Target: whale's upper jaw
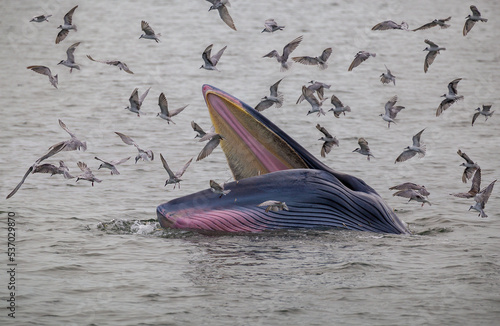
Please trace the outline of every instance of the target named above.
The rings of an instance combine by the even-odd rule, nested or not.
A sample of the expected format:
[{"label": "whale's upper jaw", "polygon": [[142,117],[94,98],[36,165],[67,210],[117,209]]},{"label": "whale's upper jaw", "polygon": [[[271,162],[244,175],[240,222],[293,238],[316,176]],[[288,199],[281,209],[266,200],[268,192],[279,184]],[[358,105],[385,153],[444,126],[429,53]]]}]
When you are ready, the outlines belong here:
[{"label": "whale's upper jaw", "polygon": [[210,85],[203,85],[203,93],[215,131],[224,137],[221,146],[226,156],[229,165],[236,180],[281,170],[299,168],[317,168],[322,165],[315,166],[311,161],[317,163],[315,158],[256,110],[230,95]]}]

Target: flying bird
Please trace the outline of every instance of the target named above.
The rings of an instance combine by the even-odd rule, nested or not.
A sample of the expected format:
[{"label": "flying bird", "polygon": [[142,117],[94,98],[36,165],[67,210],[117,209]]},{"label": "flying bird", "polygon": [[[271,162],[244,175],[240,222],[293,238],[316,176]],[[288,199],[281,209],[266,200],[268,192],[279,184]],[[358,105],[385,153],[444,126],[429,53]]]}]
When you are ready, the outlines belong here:
[{"label": "flying bird", "polygon": [[305,100],[310,104],[312,108],[308,111],[307,115],[317,112],[318,118],[321,114],[325,115],[325,113],[321,106],[326,99],[326,98],[320,101],[316,98],[312,90],[308,88],[304,85],[302,88],[302,96],[303,94]]},{"label": "flying bird", "polygon": [[221,140],[224,140],[224,137],[219,134],[215,133],[211,135],[207,134],[199,140],[201,142],[209,139],[209,140],[199,154],[196,160],[197,161],[199,161],[205,158],[212,153],[215,148],[219,145]]},{"label": "flying bird", "polygon": [[254,109],[260,112],[271,107],[274,103],[276,106],[276,108],[280,108],[282,106],[283,102],[283,95],[282,93],[278,91],[278,87],[283,78],[282,78],[270,87],[270,96],[264,96]]},{"label": "flying bird", "polygon": [[88,58],[92,61],[98,62],[110,65],[117,66],[119,69],[124,71],[130,74],[134,74],[133,73],[128,67],[126,63],[116,60],[102,61],[93,59],[90,55],[87,55]]},{"label": "flying bird", "polygon": [[265,211],[266,213],[270,211],[277,212],[283,210],[289,211],[289,209],[285,202],[273,200],[268,200],[256,205],[259,207],[265,207]]},{"label": "flying bird", "polygon": [[440,52],[440,50],[446,50],[446,48],[441,47],[431,41],[427,39],[423,41],[429,45],[429,46],[424,49],[423,51],[428,51],[424,61],[424,72],[426,73],[430,65],[432,64],[436,57]]},{"label": "flying bird", "polygon": [[78,42],[68,47],[68,48],[66,52],[67,56],[67,58],[66,60],[62,60],[57,64],[61,64],[70,68],[70,73],[71,73],[73,69],[81,70],[79,65],[75,63],[74,54],[75,51],[77,46],[81,43],[79,42]]},{"label": "flying bird", "polygon": [[284,26],[280,26],[276,23],[274,19],[270,18],[272,19],[267,19],[264,24],[265,28],[263,29],[261,33],[265,32],[269,32],[272,33],[279,30],[282,30],[286,27]]},{"label": "flying bird", "polygon": [[76,182],[80,180],[84,180],[88,181],[92,183],[92,186],[94,186],[94,182],[95,182],[99,183],[103,181],[97,178],[96,178],[91,170],[87,165],[86,163],[79,161],[77,164],[80,169],[81,169],[82,173],[77,177]]},{"label": "flying bird", "polygon": [[215,193],[220,195],[219,197],[220,199],[223,195],[227,195],[232,190],[226,190],[224,189],[225,183],[219,184],[213,180],[210,180],[210,183],[211,191]]},{"label": "flying bird", "polygon": [[423,196],[428,197],[430,194],[424,185],[418,185],[414,183],[408,182],[401,184],[388,188],[391,190],[410,190],[410,189],[414,190],[418,192]]},{"label": "flying bird", "polygon": [[464,166],[465,167],[464,171],[462,175],[462,183],[466,183],[468,179],[472,178],[472,177],[476,171],[476,170],[480,169],[480,166],[469,158],[470,157],[459,149],[457,152],[458,155],[463,158],[466,162],[461,164],[460,166]]},{"label": "flying bird", "polygon": [[210,132],[205,132],[196,122],[192,121],[191,120],[191,125],[194,131],[198,133],[197,134],[195,137],[196,138],[202,138],[199,140],[203,139],[207,140],[216,134],[213,125]]},{"label": "flying bird", "polygon": [[389,84],[391,81],[395,85],[396,76],[392,75],[391,71],[388,69],[386,65],[384,65],[386,69],[386,72],[380,75],[380,79],[383,84]]},{"label": "flying bird", "polygon": [[[314,92],[314,90],[317,94],[319,99],[322,100],[324,99],[324,90],[325,88],[330,89],[331,85],[328,85],[324,83],[312,80],[312,81],[308,82],[312,85],[307,86],[307,88]],[[301,94],[296,103],[297,104],[301,103],[304,99],[304,98],[303,94]]]},{"label": "flying bird", "polygon": [[132,157],[127,157],[117,161],[116,160],[110,161],[105,161],[95,156],[94,158],[97,160],[102,162],[98,168],[98,170],[102,168],[106,168],[111,170],[111,175],[119,175],[120,173],[115,166],[121,164],[129,160]]},{"label": "flying bird", "polygon": [[479,167],[472,178],[472,183],[471,187],[469,191],[465,193],[460,193],[450,194],[456,197],[463,198],[472,198],[476,196],[480,191],[481,179],[481,170]]},{"label": "flying bird", "polygon": [[40,74],[48,76],[50,82],[57,90],[58,80],[58,75],[53,76],[49,67],[43,66],[33,65],[35,66],[28,66],[27,69],[29,69]]},{"label": "flying bird", "polygon": [[169,123],[171,122],[175,124],[175,122],[171,119],[174,115],[175,116],[184,110],[188,105],[186,105],[182,107],[175,110],[169,110],[168,107],[168,103],[164,93],[160,93],[159,100],[158,104],[160,108],[161,112],[156,115],[165,120]]},{"label": "flying bird", "polygon": [[300,36],[295,39],[286,45],[283,49],[283,54],[281,55],[275,50],[273,50],[267,54],[262,57],[276,58],[276,59],[281,65],[280,71],[285,71],[289,69],[291,64],[292,63],[288,63],[288,58],[291,53],[295,50],[302,40],[304,36]]},{"label": "flying bird", "polygon": [[409,190],[401,190],[393,194],[393,196],[398,196],[406,198],[409,198],[409,203],[412,200],[419,202],[423,203],[422,204],[421,206],[423,207],[425,203],[428,203],[430,207],[431,206],[431,202],[427,200],[424,196],[417,191],[412,189],[407,189]]},{"label": "flying bird", "polygon": [[139,147],[132,138],[124,134],[119,132],[115,132],[122,140],[125,144],[134,146],[137,148],[138,152],[137,156],[135,158],[135,164],[140,159],[144,161],[154,160],[154,153],[150,150],[144,150]]},{"label": "flying bird", "polygon": [[344,106],[342,102],[339,100],[337,96],[333,95],[331,97],[331,102],[333,106],[334,104],[334,108],[332,108],[328,111],[333,111],[335,117],[338,118],[339,118],[341,113],[343,113],[345,116],[345,112],[351,112],[351,110],[349,106]]},{"label": "flying bird", "polygon": [[332,52],[332,48],[328,48],[324,50],[323,50],[322,54],[318,57],[303,56],[297,57],[293,57],[292,60],[299,63],[306,65],[317,65],[321,71],[328,67],[327,61],[330,56]]},{"label": "flying bird", "polygon": [[154,31],[146,21],[142,20],[141,23],[141,29],[143,30],[144,34],[141,35],[139,39],[143,38],[148,39],[155,40],[157,44],[158,43],[160,42],[159,38],[161,35],[160,33],[156,34],[155,33]]},{"label": "flying bird", "polygon": [[160,158],[162,162],[162,164],[164,168],[167,172],[170,178],[166,180],[165,185],[170,184],[174,184],[174,190],[177,184],[178,184],[180,190],[180,183],[182,180],[181,178],[184,173],[189,166],[193,158],[192,158],[186,163],[185,164],[182,169],[181,169],[175,173],[172,172],[162,154],[160,152]]},{"label": "flying bird", "polygon": [[494,185],[497,180],[494,180],[494,181],[484,189],[477,194],[475,195],[474,200],[477,202],[472,206],[470,206],[469,211],[473,209],[479,212],[479,216],[483,218],[484,218],[488,217],[484,210],[486,203],[487,203],[493,189]]},{"label": "flying bird", "polygon": [[479,107],[474,111],[478,111],[473,115],[472,122],[472,127],[474,123],[479,115],[481,115],[485,116],[485,121],[487,121],[489,117],[490,117],[493,115],[494,111],[490,111],[492,105],[483,105],[482,108],[483,106],[482,111]]},{"label": "flying bird", "polygon": [[401,24],[397,24],[397,23],[391,20],[387,20],[379,23],[372,27],[372,30],[388,30],[393,29],[408,30],[408,25],[407,23],[403,21]]},{"label": "flying bird", "polygon": [[395,161],[395,163],[402,162],[403,162],[413,157],[418,153],[420,158],[421,157],[425,156],[426,150],[426,146],[423,144],[421,144],[420,138],[425,128],[412,137],[413,144],[410,146],[406,147],[404,151],[399,155]]},{"label": "flying bird", "polygon": [[450,27],[450,25],[445,23],[447,22],[451,19],[451,15],[450,17],[443,19],[435,19],[431,22],[423,25],[413,30],[414,31],[422,30],[431,28],[436,26],[440,26],[441,29],[445,29],[449,27]]},{"label": "flying bird", "polygon": [[375,158],[372,154],[368,145],[368,142],[363,138],[359,138],[358,140],[358,144],[360,147],[353,150],[353,152],[357,152],[360,154],[365,155],[367,156],[367,160],[370,161],[370,156]]},{"label": "flying bird", "polygon": [[461,96],[458,95],[457,88],[458,82],[460,82],[461,78],[457,78],[448,84],[448,94],[444,94],[440,97],[445,97],[445,98],[440,104],[436,112],[436,116],[439,116],[454,103],[459,100],[463,100],[464,97],[460,95]]},{"label": "flying bird", "polygon": [[202,68],[208,70],[215,70],[219,71],[216,67],[216,66],[222,55],[227,47],[228,46],[225,46],[220,50],[215,55],[211,56],[211,52],[213,45],[214,44],[210,44],[204,51],[202,54],[202,57],[204,61],[204,64],[199,68],[201,69]]},{"label": "flying bird", "polygon": [[385,113],[380,115],[384,121],[388,122],[388,128],[390,128],[390,122],[395,123],[395,119],[397,115],[401,110],[405,108],[406,107],[400,106],[395,106],[396,103],[398,99],[397,95],[394,95],[385,105]]},{"label": "flying bird", "polygon": [[339,147],[339,142],[336,137],[332,136],[324,127],[320,126],[321,125],[317,123],[316,128],[325,135],[318,139],[324,141],[320,153],[322,157],[326,157],[326,153],[327,155],[331,150],[334,145]]},{"label": "flying bird", "polygon": [[72,24],[72,20],[73,14],[76,9],[78,5],[74,7],[64,16],[64,24],[58,26],[57,28],[60,28],[61,30],[58,34],[56,38],[55,43],[58,44],[66,38],[69,33],[70,30],[74,30],[76,33],[77,29],[77,26]]},{"label": "flying bird", "polygon": [[206,0],[212,4],[210,8],[209,7],[209,11],[214,10],[218,10],[220,18],[232,29],[236,31],[237,30],[234,24],[233,20],[228,11],[227,6],[231,6],[228,0]]},{"label": "flying bird", "polygon": [[137,114],[138,118],[140,115],[140,110],[142,106],[142,104],[146,96],[148,95],[150,88],[149,88],[144,92],[140,98],[139,97],[138,92],[138,88],[135,88],[131,95],[129,99],[130,105],[125,108],[126,109],[132,112]]},{"label": "flying bird", "polygon": [[35,16],[29,21],[32,22],[39,22],[37,23],[45,21],[49,22],[48,18],[52,16],[53,15],[38,15],[40,16]]},{"label": "flying bird", "polygon": [[463,36],[466,36],[470,31],[473,27],[477,21],[486,22],[488,21],[488,19],[481,17],[481,14],[478,10],[476,6],[472,5],[471,4],[470,8],[472,12],[472,15],[469,14],[466,18],[467,19],[464,26],[463,31]]},{"label": "flying bird", "polygon": [[364,51],[359,51],[355,56],[355,57],[348,69],[348,71],[352,71],[355,67],[359,66],[359,65],[370,57],[370,56],[375,57],[376,57],[376,53],[372,53]]}]

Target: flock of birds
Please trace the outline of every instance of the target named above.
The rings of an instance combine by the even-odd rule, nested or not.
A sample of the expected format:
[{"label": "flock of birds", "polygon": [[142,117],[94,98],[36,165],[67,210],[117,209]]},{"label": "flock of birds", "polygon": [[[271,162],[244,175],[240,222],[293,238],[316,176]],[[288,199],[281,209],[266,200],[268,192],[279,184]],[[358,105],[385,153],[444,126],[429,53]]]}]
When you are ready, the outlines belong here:
[{"label": "flock of birds", "polygon": [[[30,174],[38,173],[61,174],[67,179],[74,179],[64,161],[59,161],[59,166],[41,162],[62,151],[86,150],[86,143],[81,141],[59,120],[60,126],[70,135],[70,139],[51,146],[46,154],[39,158],[30,166],[20,182],[6,198],[12,197],[20,188]],[[476,203],[469,208],[478,211],[481,217],[487,217],[484,208],[490,196],[496,180],[481,190],[481,170],[478,164],[474,162],[464,153],[458,150],[458,154],[467,162],[461,164],[466,167],[462,177],[464,183],[472,178],[472,187],[468,192],[451,194],[460,198],[473,198]],[[304,85],[296,104],[306,100],[312,108],[306,114],[326,115],[322,104],[329,99],[333,106],[330,110],[337,119],[351,111],[337,96],[325,97],[325,89],[330,89],[330,85],[312,80],[308,86]],[[304,36],[299,36],[284,46],[281,53],[274,49],[262,58],[275,58],[280,65],[281,72],[290,69],[292,62],[313,66],[323,70],[328,68],[328,60],[332,52],[332,47],[327,48],[318,56],[299,56],[290,58],[291,54],[302,42]],[[206,132],[193,120],[190,124],[201,142],[208,141],[197,157],[197,161],[207,157],[225,138],[212,129]],[[399,24],[389,20],[377,24],[371,29],[376,31],[397,29],[415,32],[439,26],[442,30],[448,28],[451,17],[443,19],[436,19],[411,31],[406,21]],[[407,182],[390,188],[398,191],[393,194],[419,202],[431,204],[428,200],[429,193],[424,186]],[[426,153],[426,146],[420,141],[425,128],[413,136],[412,143],[396,158],[395,163],[401,163],[416,156],[423,157]],[[264,96],[254,108],[258,111],[263,111],[273,106],[280,108],[283,104],[284,95],[278,90],[282,78],[270,86],[270,96]],[[436,111],[436,116],[440,115],[456,102],[463,99],[463,95],[458,95],[457,86],[462,78],[458,78],[448,83],[448,91]],[[209,11],[217,10],[222,21],[233,30],[237,30],[228,9],[230,5],[228,0],[206,0],[211,3]],[[212,43],[202,53],[203,64],[199,69],[218,70],[217,65],[227,47],[225,46],[212,56]],[[59,44],[67,37],[70,31],[78,31],[73,21],[73,16],[78,6],[74,6],[64,17],[64,23],[58,26],[60,30],[54,43]],[[181,169],[174,173],[161,153],[160,154],[162,164],[169,177],[165,182],[165,186],[169,184],[180,187],[181,178],[194,158],[189,159]],[[396,116],[405,107],[396,105],[398,97],[394,96],[385,103],[385,112],[379,115],[389,126],[396,123]],[[318,123],[315,128],[324,135],[319,140],[323,141],[320,153],[323,158],[340,142],[325,128]],[[160,112],[156,115],[170,123],[175,123],[171,118],[182,112],[188,105],[170,111],[165,94],[161,93],[158,100]],[[143,150],[131,137],[119,132],[115,132],[125,144],[135,146],[138,152],[134,161],[154,161],[154,153],[150,150]],[[425,38],[427,55],[424,60],[424,73],[426,73],[440,52],[447,49]],[[141,105],[151,89],[147,89],[139,98],[139,91],[136,87],[129,98],[130,105],[124,108],[140,116]],[[486,22],[475,5],[470,5],[471,14],[467,15],[462,35],[466,36],[477,22]],[[67,58],[58,63],[69,68],[80,70],[80,66],[76,63],[74,54],[80,42],[76,42],[66,50]],[[116,167],[129,160],[130,156],[122,159],[106,161],[96,156],[95,159],[101,162],[98,169],[105,168],[110,170],[112,175],[120,174]],[[58,88],[58,76],[52,74],[50,68],[38,64],[26,68],[47,76],[51,85]],[[82,173],[76,177],[76,181],[83,180],[100,183],[100,179],[96,178],[86,163],[79,161],[77,164]],[[155,33],[152,27],[143,19],[141,26],[143,33],[140,38],[160,42],[161,34]],[[365,51],[358,51],[347,70],[351,71],[376,54]],[[125,62],[117,60],[95,60],[92,56],[87,55],[88,60],[114,66],[128,73],[133,74]],[[370,150],[367,139],[358,138],[359,147],[352,151],[366,156],[368,160],[375,157]],[[288,210],[286,203],[272,200],[259,204],[268,211]],[[283,30],[286,26],[281,26],[273,19],[266,19],[262,33],[273,33]],[[477,108],[472,120],[472,126],[481,114],[486,120],[492,116],[491,105],[483,105],[483,109]],[[385,65],[386,71],[380,75],[380,83],[396,85],[396,78]],[[210,187],[213,192],[222,196],[231,191],[224,189],[224,184],[210,180]],[[47,22],[51,14],[32,17],[31,22],[41,23]]]}]

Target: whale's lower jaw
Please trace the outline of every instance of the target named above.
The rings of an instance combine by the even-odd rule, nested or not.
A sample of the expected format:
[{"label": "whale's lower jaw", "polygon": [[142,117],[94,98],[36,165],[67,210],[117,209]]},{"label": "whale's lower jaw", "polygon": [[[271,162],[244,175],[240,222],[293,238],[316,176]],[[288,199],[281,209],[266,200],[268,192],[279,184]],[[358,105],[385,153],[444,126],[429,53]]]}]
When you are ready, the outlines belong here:
[{"label": "whale's lower jaw", "polygon": [[[311,169],[292,169],[244,179],[226,184],[225,188],[231,190],[228,194],[221,197],[209,190],[202,191],[164,203],[157,208],[158,219],[161,227],[210,232],[259,232],[267,230],[314,228],[337,228],[381,233],[404,234],[410,233],[405,224],[400,220],[377,194],[355,191],[348,188],[333,175],[327,171]],[[284,201],[290,210],[272,211],[266,212],[264,207],[258,207],[260,203],[270,200]]]}]

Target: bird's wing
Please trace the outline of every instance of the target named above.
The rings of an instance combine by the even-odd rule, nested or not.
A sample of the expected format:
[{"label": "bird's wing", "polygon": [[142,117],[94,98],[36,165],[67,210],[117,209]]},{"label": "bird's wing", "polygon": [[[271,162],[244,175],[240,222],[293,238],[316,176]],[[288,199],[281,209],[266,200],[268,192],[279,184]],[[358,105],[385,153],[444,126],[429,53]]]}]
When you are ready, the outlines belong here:
[{"label": "bird's wing", "polygon": [[77,163],[78,167],[85,173],[90,172],[92,171],[88,168],[87,164],[81,161],[78,161]]},{"label": "bird's wing", "polygon": [[433,22],[428,23],[421,26],[420,27],[413,30],[414,31],[422,30],[431,28],[437,25],[437,22],[433,21]]},{"label": "bird's wing", "polygon": [[7,195],[6,199],[8,199],[12,197],[20,188],[25,181],[28,176],[33,170],[33,166],[30,166],[30,167],[24,175],[22,179],[14,189]]},{"label": "bird's wing", "polygon": [[480,195],[482,203],[482,207],[484,208],[490,196],[493,189],[494,185],[497,180],[495,180],[491,183],[484,189],[480,192]]},{"label": "bird's wing", "polygon": [[461,79],[462,78],[457,78],[448,84],[448,88],[449,92],[454,94],[458,94],[457,87],[459,81],[460,83]]},{"label": "bird's wing", "polygon": [[107,162],[101,159],[96,156],[94,158],[97,160],[102,162],[106,164],[113,165],[109,163],[111,162]]},{"label": "bird's wing", "polygon": [[40,74],[49,76],[50,77],[52,76],[50,68],[49,68],[45,66],[28,66],[27,69],[29,69]]},{"label": "bird's wing", "polygon": [[188,105],[186,105],[182,107],[177,109],[173,110],[170,111],[170,115],[168,116],[172,117],[175,116],[184,110]]},{"label": "bird's wing", "polygon": [[64,23],[67,25],[72,25],[72,17],[74,12],[78,6],[78,5],[74,7],[64,16]]},{"label": "bird's wing", "polygon": [[412,137],[413,145],[413,146],[418,147],[420,146],[420,139],[421,135],[425,129],[425,128],[423,129],[418,133]]},{"label": "bird's wing", "polygon": [[119,132],[115,132],[122,140],[125,144],[129,145],[133,145],[137,147],[137,145],[132,138],[124,134]]},{"label": "bird's wing", "polygon": [[65,149],[66,144],[65,140],[54,145],[49,148],[49,152],[44,155],[38,159],[36,160],[36,164],[37,164],[50,157]]},{"label": "bird's wing", "polygon": [[475,5],[471,5],[470,8],[474,16],[481,16],[480,12],[479,11]]},{"label": "bird's wing", "polygon": [[61,126],[61,128],[67,132],[72,138],[76,138],[75,134],[72,133],[62,121],[62,120],[59,119],[58,121],[60,126]]},{"label": "bird's wing", "polygon": [[227,47],[228,46],[224,46],[222,49],[213,56],[210,59],[210,60],[214,66],[217,65],[217,64],[220,59],[220,58],[224,52]]},{"label": "bird's wing", "polygon": [[191,120],[191,125],[193,130],[198,133],[202,136],[207,133],[205,133],[205,132],[196,122],[192,121]]},{"label": "bird's wing", "polygon": [[159,99],[158,104],[160,108],[161,112],[162,113],[167,116],[169,116],[168,105],[167,99],[166,98],[163,92],[159,95]]},{"label": "bird's wing", "polygon": [[264,111],[264,110],[269,108],[270,107],[274,104],[274,102],[270,100],[264,99],[255,106],[255,110],[260,111],[258,112]]},{"label": "bird's wing", "polygon": [[108,61],[103,61],[97,60],[90,56],[90,55],[86,55],[88,56],[86,57],[92,61],[98,62],[106,64],[110,64],[109,63]]},{"label": "bird's wing", "polygon": [[155,35],[154,31],[146,21],[142,20],[141,23],[141,28],[145,33],[147,35]]},{"label": "bird's wing", "polygon": [[355,57],[348,69],[348,71],[353,71],[351,70],[358,66],[370,56],[365,53],[366,52],[358,52],[355,56]]},{"label": "bird's wing", "polygon": [[69,47],[66,52],[67,54],[68,61],[74,62],[74,53],[76,48],[80,43],[81,42],[77,42]]},{"label": "bird's wing", "polygon": [[56,38],[55,43],[58,44],[66,38],[69,33],[69,30],[63,29],[57,34]]},{"label": "bird's wing", "polygon": [[278,89],[279,83],[284,79],[282,78],[270,87],[270,92],[271,96],[276,97],[278,97]]},{"label": "bird's wing", "polygon": [[171,169],[169,168],[168,164],[160,152],[160,158],[162,162],[162,164],[164,168],[167,172],[170,178],[174,178],[175,176]]},{"label": "bird's wing", "polygon": [[142,104],[144,100],[148,94],[151,87],[149,87],[141,96],[139,100],[140,105],[142,105]]},{"label": "bird's wing", "polygon": [[131,107],[139,107],[140,105],[138,93],[138,88],[135,88],[132,93],[130,97],[129,96],[129,100]]},{"label": "bird's wing", "polygon": [[306,65],[317,65],[319,62],[317,58],[308,56],[301,56],[299,57],[293,57],[292,60],[299,63]]},{"label": "bird's wing", "polygon": [[285,62],[287,61],[290,54],[292,52],[296,49],[302,40],[304,36],[300,36],[298,37],[286,45],[283,49],[283,61]]},{"label": "bird's wing", "polygon": [[394,95],[385,105],[385,112],[386,114],[390,114],[390,109],[394,106],[398,99],[397,95]]},{"label": "bird's wing", "polygon": [[409,190],[402,190],[397,192],[392,195],[394,196],[398,196],[406,198],[412,198],[418,196],[418,195],[415,190],[411,189],[407,189]]},{"label": "bird's wing", "polygon": [[455,101],[450,99],[444,99],[440,104],[436,112],[436,116],[438,116],[440,115],[454,103],[455,103]]},{"label": "bird's wing", "polygon": [[130,156],[125,158],[124,158],[118,161],[113,161],[109,163],[112,163],[114,165],[119,165],[129,160],[131,158]]},{"label": "bird's wing", "polygon": [[323,133],[326,137],[331,138],[332,138],[332,135],[323,127],[319,125],[321,124],[317,124],[316,127],[319,131]]},{"label": "bird's wing", "polygon": [[221,191],[223,190],[223,187],[219,184],[213,180],[210,180],[210,187],[214,189],[214,190]]},{"label": "bird's wing", "polygon": [[438,53],[437,51],[429,51],[425,58],[424,63],[424,72],[427,72],[428,69],[431,64],[432,64]]},{"label": "bird's wing", "polygon": [[427,39],[425,39],[424,42],[432,47],[438,47],[438,45],[431,41]]},{"label": "bird's wing", "polygon": [[481,111],[485,112],[489,112],[491,108],[492,105],[484,105],[482,106],[483,108],[483,110]]},{"label": "bird's wing", "polygon": [[218,8],[219,15],[222,20],[232,29],[236,31],[237,30],[234,24],[233,20],[228,11],[227,7],[224,5],[223,5]]},{"label": "bird's wing", "polygon": [[178,171],[177,171],[176,175],[179,177],[181,177],[185,172],[189,166],[193,159],[192,157],[190,160],[186,162],[184,166]]},{"label": "bird's wing", "polygon": [[312,105],[313,106],[320,106],[320,104],[318,100],[314,95],[313,91],[308,88],[305,86],[303,86],[302,89],[302,94],[308,103]]},{"label": "bird's wing", "polygon": [[272,51],[262,57],[267,57],[274,58],[272,57],[278,58],[280,57],[278,52],[276,50],[272,50]]},{"label": "bird's wing", "polygon": [[219,144],[221,139],[220,136],[215,136],[211,138],[204,147],[199,154],[197,158],[197,161],[199,161],[203,159],[212,153],[212,152]]},{"label": "bird's wing", "polygon": [[479,115],[480,115],[480,112],[476,112],[473,116],[472,121],[472,125],[473,127],[474,123]]},{"label": "bird's wing", "polygon": [[399,162],[403,162],[415,156],[417,152],[410,150],[405,150],[396,158],[395,163]]},{"label": "bird's wing", "polygon": [[321,149],[321,153],[320,153],[322,157],[326,157],[326,153],[327,155],[331,150],[335,143],[336,142],[324,142]]},{"label": "bird's wing", "polygon": [[457,154],[463,158],[467,163],[474,164],[474,162],[469,158],[467,154],[463,152],[459,149],[457,152]]},{"label": "bird's wing", "polygon": [[210,44],[204,51],[202,54],[202,57],[205,63],[212,65],[213,65],[210,58],[211,54],[211,49],[212,51],[213,44]]},{"label": "bird's wing", "polygon": [[320,58],[323,62],[326,62],[329,58],[332,52],[332,48],[327,48],[324,50],[323,51],[321,55]]},{"label": "bird's wing", "polygon": [[481,169],[477,169],[472,180],[472,183],[471,188],[469,191],[469,193],[474,193],[474,195],[480,192],[481,180]]},{"label": "bird's wing", "polygon": [[362,150],[370,151],[368,150],[370,150],[368,144],[368,142],[363,138],[359,138],[358,140],[358,144]]}]

